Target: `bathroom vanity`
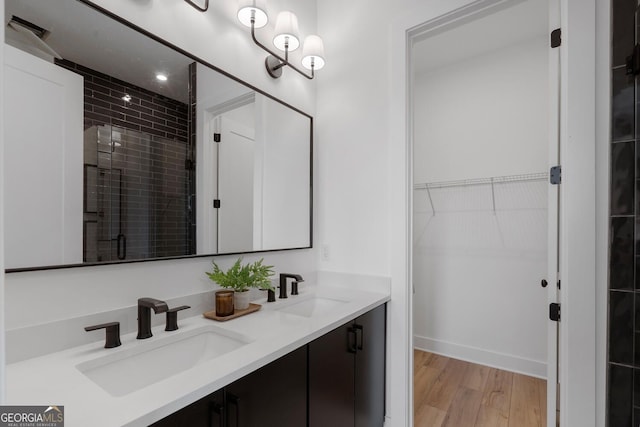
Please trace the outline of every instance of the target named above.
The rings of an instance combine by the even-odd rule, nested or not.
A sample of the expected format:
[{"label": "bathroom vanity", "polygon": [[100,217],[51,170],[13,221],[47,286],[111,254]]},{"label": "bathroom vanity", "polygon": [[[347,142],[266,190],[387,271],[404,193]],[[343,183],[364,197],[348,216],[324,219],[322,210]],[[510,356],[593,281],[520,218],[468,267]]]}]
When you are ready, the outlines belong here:
[{"label": "bathroom vanity", "polygon": [[326,286],[311,286],[301,290],[300,295],[270,303],[263,302],[261,311],[226,322],[215,322],[200,316],[178,319],[179,330],[164,332],[164,326],[154,327],[152,338],[137,341],[135,333],[123,335],[121,347],[105,349],[102,341],[7,365],[7,405],[55,404],[64,406],[66,426],[165,426],[326,426],[361,426],[382,425],[384,414],[386,307],[389,294]]},{"label": "bathroom vanity", "polygon": [[384,421],[385,346],[386,305],[381,305],[305,345],[156,423],[154,427],[197,426],[236,427],[267,426],[291,427],[312,426],[322,427],[330,425],[335,427],[360,426],[382,426]]}]

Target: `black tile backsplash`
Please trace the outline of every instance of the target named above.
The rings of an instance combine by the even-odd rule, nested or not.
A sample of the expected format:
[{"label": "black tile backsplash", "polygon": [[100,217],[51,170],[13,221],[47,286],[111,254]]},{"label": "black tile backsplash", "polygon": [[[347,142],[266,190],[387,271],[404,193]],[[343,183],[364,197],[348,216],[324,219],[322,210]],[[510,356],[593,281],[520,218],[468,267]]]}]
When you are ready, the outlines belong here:
[{"label": "black tile backsplash", "polygon": [[640,291],[640,257],[635,257],[635,289],[636,291]]},{"label": "black tile backsplash", "polygon": [[635,15],[638,0],[612,0],[611,114],[610,179],[610,196],[608,324],[608,362],[607,427],[637,427],[640,422],[640,140],[637,135],[640,131],[640,119],[635,77],[627,75],[625,65],[627,56],[631,55],[638,36]]},{"label": "black tile backsplash", "polygon": [[628,427],[632,426],[633,396],[633,385],[634,369],[629,367],[613,364],[609,364],[608,374],[609,378],[608,423],[608,427]]},{"label": "black tile backsplash", "polygon": [[609,285],[610,289],[615,289],[630,290],[634,289],[634,274],[636,261],[634,255],[634,225],[636,221],[634,217],[629,216],[627,217],[614,217],[610,219],[610,236]]},{"label": "black tile backsplash", "polygon": [[635,43],[635,18],[634,14],[636,6],[635,1],[623,0],[612,0],[612,20],[613,24],[612,47],[612,67],[624,65],[627,56],[629,56]]},{"label": "black tile backsplash", "polygon": [[620,142],[611,145],[611,168],[610,211],[611,215],[633,215],[635,206],[635,173],[636,169],[635,146],[635,142],[632,141],[628,142]]},{"label": "black tile backsplash", "polygon": [[609,304],[610,315],[609,324],[609,361],[629,365],[634,365],[634,293],[630,292],[610,291]]},{"label": "black tile backsplash", "polygon": [[624,67],[612,70],[612,112],[611,116],[612,138],[613,142],[620,141],[635,139],[635,98],[634,94],[635,90],[633,77],[626,76],[626,69]]},{"label": "black tile backsplash", "polygon": [[[137,131],[141,131],[165,138],[178,140],[184,144],[187,144],[188,122],[188,108],[187,104],[164,96],[67,60],[56,60],[56,64],[76,72],[84,77],[85,93],[85,118],[94,119],[85,124],[113,124]],[[121,98],[127,94],[132,97],[128,103]]]}]

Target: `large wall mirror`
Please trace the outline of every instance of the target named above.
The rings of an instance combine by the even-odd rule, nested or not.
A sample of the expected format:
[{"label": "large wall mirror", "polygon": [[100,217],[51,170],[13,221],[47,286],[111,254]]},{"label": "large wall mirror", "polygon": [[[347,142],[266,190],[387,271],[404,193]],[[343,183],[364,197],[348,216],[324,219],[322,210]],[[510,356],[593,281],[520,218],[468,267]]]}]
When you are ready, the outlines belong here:
[{"label": "large wall mirror", "polygon": [[5,0],[5,162],[5,264],[8,271],[215,254],[223,254],[311,247],[312,157],[312,117],[122,22],[84,0]]}]

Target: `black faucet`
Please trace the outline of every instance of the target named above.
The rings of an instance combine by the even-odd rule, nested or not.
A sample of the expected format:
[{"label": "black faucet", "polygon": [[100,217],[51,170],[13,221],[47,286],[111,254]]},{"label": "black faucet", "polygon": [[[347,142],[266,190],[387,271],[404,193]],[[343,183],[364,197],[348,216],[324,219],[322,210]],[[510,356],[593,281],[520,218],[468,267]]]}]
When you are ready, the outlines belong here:
[{"label": "black faucet", "polygon": [[295,274],[285,273],[281,273],[279,279],[279,287],[280,291],[279,298],[287,298],[287,278],[291,278],[295,280],[292,283],[292,290],[291,295],[298,295],[298,283],[304,281],[301,275]]},{"label": "black faucet", "polygon": [[151,326],[151,314],[150,310],[153,309],[155,313],[163,313],[169,311],[166,302],[151,298],[140,298],[138,301],[138,330],[137,339],[144,339],[152,337]]}]

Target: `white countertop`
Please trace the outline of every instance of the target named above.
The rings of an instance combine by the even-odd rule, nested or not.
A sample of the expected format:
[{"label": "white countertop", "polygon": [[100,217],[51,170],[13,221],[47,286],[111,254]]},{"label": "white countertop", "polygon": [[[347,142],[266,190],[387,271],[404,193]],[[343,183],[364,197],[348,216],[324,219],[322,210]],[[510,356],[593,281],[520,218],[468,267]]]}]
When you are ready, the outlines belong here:
[{"label": "white countertop", "polygon": [[[154,336],[146,340],[137,340],[134,333],[121,336],[122,346],[112,349],[103,348],[104,342],[90,344],[6,365],[6,405],[64,405],[65,427],[86,427],[146,426],[186,406],[315,339],[389,300],[389,294],[334,287],[321,286],[301,289],[300,294],[271,304],[261,300],[262,309],[257,312],[225,322],[217,322],[198,316],[178,319],[179,331],[165,332],[163,326],[153,328]],[[173,334],[184,333],[211,324],[244,337],[250,342],[235,350],[200,364],[148,386],[120,397],[112,396],[78,370],[77,366],[116,352],[127,351]],[[315,296],[341,300],[346,302],[311,317],[296,316],[278,310]]]}]

